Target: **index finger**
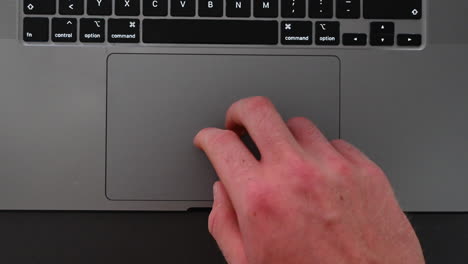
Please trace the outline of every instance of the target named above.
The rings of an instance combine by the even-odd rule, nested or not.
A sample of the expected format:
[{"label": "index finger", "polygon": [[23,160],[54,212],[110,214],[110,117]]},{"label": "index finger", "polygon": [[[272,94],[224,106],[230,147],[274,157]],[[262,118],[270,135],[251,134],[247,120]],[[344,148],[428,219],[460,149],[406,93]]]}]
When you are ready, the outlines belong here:
[{"label": "index finger", "polygon": [[194,144],[199,148],[204,151],[215,169],[218,176],[223,183],[235,207],[237,203],[240,194],[250,172],[258,166],[258,162],[252,154],[242,142],[238,135],[231,131],[212,128],[205,128],[198,133],[194,139]]},{"label": "index finger", "polygon": [[232,130],[237,131],[241,128],[245,128],[257,146],[261,154],[262,159],[273,160],[277,160],[285,150],[298,150],[300,148],[294,137],[273,104],[266,97],[252,97],[238,101],[231,106],[227,112],[226,119],[226,128]]}]

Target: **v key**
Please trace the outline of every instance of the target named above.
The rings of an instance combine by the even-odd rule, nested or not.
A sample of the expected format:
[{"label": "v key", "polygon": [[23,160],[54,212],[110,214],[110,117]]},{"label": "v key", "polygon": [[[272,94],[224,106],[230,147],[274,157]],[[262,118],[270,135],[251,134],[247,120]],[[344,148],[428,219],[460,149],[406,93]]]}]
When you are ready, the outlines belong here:
[{"label": "v key", "polygon": [[187,17],[191,16],[195,16],[195,0],[171,0],[171,15],[174,16],[183,16]]}]

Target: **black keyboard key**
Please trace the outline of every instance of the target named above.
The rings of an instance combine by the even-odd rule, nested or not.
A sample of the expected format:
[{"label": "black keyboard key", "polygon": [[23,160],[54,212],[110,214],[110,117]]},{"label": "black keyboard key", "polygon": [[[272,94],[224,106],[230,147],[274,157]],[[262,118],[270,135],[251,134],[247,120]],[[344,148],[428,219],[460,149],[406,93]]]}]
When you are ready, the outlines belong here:
[{"label": "black keyboard key", "polygon": [[340,43],[340,23],[338,22],[329,22],[319,21],[317,22],[316,23],[316,44],[319,45],[339,45]]},{"label": "black keyboard key", "polygon": [[363,0],[363,6],[364,18],[369,19],[420,19],[422,16],[422,0]]},{"label": "black keyboard key", "polygon": [[226,0],[226,15],[229,17],[250,17],[250,8],[251,10],[250,0]]},{"label": "black keyboard key", "polygon": [[[360,16],[361,9],[360,2],[362,0],[336,0],[336,12],[337,18],[359,18]],[[377,2],[379,2],[377,0],[373,0]]]},{"label": "black keyboard key", "polygon": [[397,44],[400,46],[404,46],[417,47],[421,46],[422,42],[422,39],[420,34],[399,34],[397,37]]},{"label": "black keyboard key", "polygon": [[195,16],[195,0],[171,0],[171,15],[174,16],[184,16],[191,17]]},{"label": "black keyboard key", "polygon": [[309,0],[309,16],[312,18],[332,18],[333,16],[333,0]]},{"label": "black keyboard key", "polygon": [[370,32],[371,30],[370,40],[370,44],[374,46],[392,46],[394,45],[395,31],[395,24],[392,22],[372,22]]},{"label": "black keyboard key", "polygon": [[346,34],[343,34],[343,45],[348,46],[363,46],[367,45],[367,35],[365,34],[348,33],[344,33]]},{"label": "black keyboard key", "polygon": [[257,17],[278,17],[278,1],[280,0],[260,0],[256,1],[254,0],[254,16]]},{"label": "black keyboard key", "polygon": [[278,21],[252,20],[195,20],[191,19],[184,20],[180,19],[145,19],[143,22],[143,43],[167,43],[190,44],[252,44],[275,45],[278,43]]},{"label": "black keyboard key", "polygon": [[168,14],[168,0],[143,0],[143,15],[146,16],[167,16]]},{"label": "black keyboard key", "polygon": [[52,41],[55,42],[76,42],[77,40],[77,20],[73,18],[53,18],[52,21]]},{"label": "black keyboard key", "polygon": [[49,19],[47,18],[24,18],[23,23],[23,40],[27,42],[47,42],[49,39]]},{"label": "black keyboard key", "polygon": [[82,0],[59,0],[59,13],[63,15],[83,15],[84,11],[84,1]]},{"label": "black keyboard key", "polygon": [[115,14],[118,16],[136,16],[140,15],[140,0],[115,0]]},{"label": "black keyboard key", "polygon": [[312,45],[312,22],[308,21],[283,21],[281,24],[281,43],[284,45]]},{"label": "black keyboard key", "polygon": [[108,19],[108,41],[111,43],[138,43],[140,38],[140,27],[139,23],[140,23],[138,19]]},{"label": "black keyboard key", "polygon": [[56,13],[56,0],[24,0],[23,3],[23,10],[25,14],[36,14],[51,15]]},{"label": "black keyboard key", "polygon": [[265,18],[263,17],[269,18],[273,18],[278,17],[278,1],[280,0],[254,0],[254,16],[256,17],[260,17]]},{"label": "black keyboard key", "polygon": [[282,0],[281,3],[281,13],[282,17],[289,18],[304,18],[305,16],[305,0]]},{"label": "black keyboard key", "polygon": [[87,13],[90,15],[108,16],[112,14],[112,1],[114,0],[87,0]]},{"label": "black keyboard key", "polygon": [[394,35],[388,34],[380,34],[382,35],[376,34],[378,35],[371,35],[371,43],[369,43],[373,46],[393,46],[394,44]]},{"label": "black keyboard key", "polygon": [[199,0],[199,16],[204,17],[219,17],[223,16],[223,0]]},{"label": "black keyboard key", "polygon": [[105,40],[105,20],[103,19],[96,19],[84,18],[80,20],[80,41],[84,43],[103,43]]},{"label": "black keyboard key", "polygon": [[375,34],[379,35],[384,34],[389,34],[393,35],[395,32],[395,24],[392,22],[372,22],[370,23],[371,27],[371,34]]}]

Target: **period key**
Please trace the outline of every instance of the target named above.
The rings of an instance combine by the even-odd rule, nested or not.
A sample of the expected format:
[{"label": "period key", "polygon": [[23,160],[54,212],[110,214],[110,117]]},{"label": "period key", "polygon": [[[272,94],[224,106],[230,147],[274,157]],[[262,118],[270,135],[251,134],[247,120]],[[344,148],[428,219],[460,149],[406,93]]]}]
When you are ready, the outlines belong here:
[{"label": "period key", "polygon": [[333,0],[309,0],[309,17],[312,18],[332,18],[333,16]]}]

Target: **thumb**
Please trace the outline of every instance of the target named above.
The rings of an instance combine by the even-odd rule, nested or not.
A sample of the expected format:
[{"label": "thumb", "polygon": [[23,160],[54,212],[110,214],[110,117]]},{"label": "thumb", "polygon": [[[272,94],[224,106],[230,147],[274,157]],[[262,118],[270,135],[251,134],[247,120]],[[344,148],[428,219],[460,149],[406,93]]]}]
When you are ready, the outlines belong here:
[{"label": "thumb", "polygon": [[213,186],[214,201],[212,210],[209,217],[208,224],[209,231],[217,242],[226,259],[229,264],[247,264],[244,248],[239,228],[236,214],[229,197],[222,183],[218,181]]}]

